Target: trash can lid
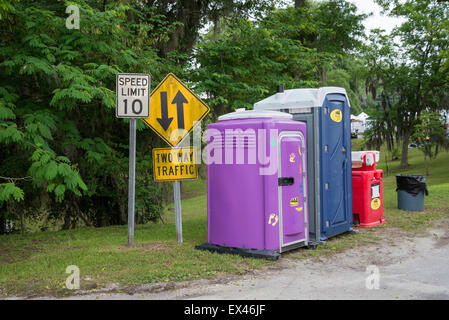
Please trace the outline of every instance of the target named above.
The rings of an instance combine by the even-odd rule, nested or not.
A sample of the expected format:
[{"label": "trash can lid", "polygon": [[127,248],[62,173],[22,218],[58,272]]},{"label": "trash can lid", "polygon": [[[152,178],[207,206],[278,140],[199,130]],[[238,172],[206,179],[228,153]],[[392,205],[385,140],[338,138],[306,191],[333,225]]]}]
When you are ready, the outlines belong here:
[{"label": "trash can lid", "polygon": [[419,182],[426,182],[426,177],[425,175],[421,175],[405,174],[397,174],[396,176],[397,180],[401,180],[401,178],[403,178],[407,180],[409,179],[418,181]]},{"label": "trash can lid", "polygon": [[218,121],[237,119],[260,118],[269,118],[292,119],[292,115],[284,112],[265,110],[247,110],[243,108],[240,108],[235,111],[218,117]]},{"label": "trash can lid", "polygon": [[424,192],[428,196],[428,192],[426,182],[426,176],[424,175],[417,175],[397,174],[396,177],[397,186],[396,191],[401,190],[406,191],[411,194],[416,195],[420,192]]}]

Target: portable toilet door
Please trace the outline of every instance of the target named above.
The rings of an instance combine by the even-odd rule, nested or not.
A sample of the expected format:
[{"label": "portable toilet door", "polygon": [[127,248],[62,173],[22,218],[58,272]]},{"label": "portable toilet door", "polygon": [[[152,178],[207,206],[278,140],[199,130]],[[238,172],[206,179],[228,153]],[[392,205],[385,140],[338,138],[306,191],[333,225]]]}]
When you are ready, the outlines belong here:
[{"label": "portable toilet door", "polygon": [[350,118],[350,110],[346,96],[338,93],[331,93],[326,95],[322,107],[319,112],[323,114],[320,117],[320,135],[321,159],[320,163],[321,181],[321,217],[322,221],[321,226],[321,239],[325,239],[331,236],[352,230],[353,215],[352,214],[352,174],[351,151]]},{"label": "portable toilet door", "polygon": [[334,235],[353,230],[352,225],[352,200],[351,157],[350,106],[345,89],[336,87],[293,89],[280,92],[254,104],[254,110],[274,110],[286,112],[292,114],[294,120],[306,122],[307,126],[308,170],[307,169],[309,193],[309,235],[310,243],[319,243]]},{"label": "portable toilet door", "polygon": [[283,252],[302,243],[308,245],[308,212],[306,198],[307,200],[306,155],[306,147],[304,135],[301,131],[284,131],[279,134],[278,141],[278,189],[280,244],[280,252]]}]

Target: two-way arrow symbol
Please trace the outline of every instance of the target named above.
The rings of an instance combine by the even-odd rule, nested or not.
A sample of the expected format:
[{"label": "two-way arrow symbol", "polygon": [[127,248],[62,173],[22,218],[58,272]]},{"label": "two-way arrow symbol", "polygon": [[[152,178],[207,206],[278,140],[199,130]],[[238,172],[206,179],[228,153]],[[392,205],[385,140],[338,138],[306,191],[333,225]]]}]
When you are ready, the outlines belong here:
[{"label": "two-way arrow symbol", "polygon": [[173,119],[168,117],[168,109],[167,96],[167,92],[163,91],[161,93],[160,91],[161,105],[161,114],[162,118],[157,118],[157,120],[160,124],[162,128],[166,131],[170,125]]},{"label": "two-way arrow symbol", "polygon": [[175,97],[172,102],[172,104],[176,104],[178,106],[177,107],[178,129],[183,129],[185,128],[184,121],[183,103],[188,103],[187,99],[185,98],[179,89]]},{"label": "two-way arrow symbol", "polygon": [[[184,112],[183,105],[188,102],[179,89],[171,103],[177,105],[177,109],[178,129],[185,129],[184,118]],[[157,118],[157,120],[160,124],[162,128],[166,131],[170,125],[173,119],[168,117],[168,109],[167,96],[167,92],[163,91],[160,93],[161,99],[161,118]]]}]

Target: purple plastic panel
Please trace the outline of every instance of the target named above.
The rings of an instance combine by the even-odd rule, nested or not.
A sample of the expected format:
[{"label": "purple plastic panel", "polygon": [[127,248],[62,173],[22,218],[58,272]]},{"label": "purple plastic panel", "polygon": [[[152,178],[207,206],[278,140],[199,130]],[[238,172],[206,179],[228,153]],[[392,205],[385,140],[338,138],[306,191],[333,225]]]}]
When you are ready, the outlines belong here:
[{"label": "purple plastic panel", "polygon": [[[279,226],[280,224],[278,174],[278,155],[279,133],[286,131],[301,132],[305,139],[306,128],[304,123],[287,119],[255,118],[245,119],[226,120],[208,125],[207,165],[208,179],[208,242],[217,245],[232,247],[265,250],[278,250],[280,246]],[[298,214],[292,217],[289,211],[284,223],[288,230],[294,230],[294,234],[290,231],[286,240],[295,239],[302,235],[296,231],[301,228],[298,220],[301,213],[293,209]],[[304,207],[303,199],[300,195],[298,181],[295,193],[298,198],[299,204]],[[299,178],[299,166],[295,172]],[[302,236],[304,238],[304,226]]]}]

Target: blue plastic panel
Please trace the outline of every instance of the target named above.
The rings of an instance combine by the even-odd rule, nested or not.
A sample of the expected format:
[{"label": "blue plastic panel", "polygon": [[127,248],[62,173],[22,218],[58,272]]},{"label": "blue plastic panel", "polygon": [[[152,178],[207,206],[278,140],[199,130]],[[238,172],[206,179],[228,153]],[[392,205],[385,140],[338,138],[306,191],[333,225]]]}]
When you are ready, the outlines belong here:
[{"label": "blue plastic panel", "polygon": [[352,209],[351,150],[350,121],[350,109],[346,97],[341,94],[328,94],[319,112],[320,124],[320,176],[321,196],[320,200],[321,208],[321,240],[325,240],[331,236],[352,230],[352,224],[353,220]]}]

